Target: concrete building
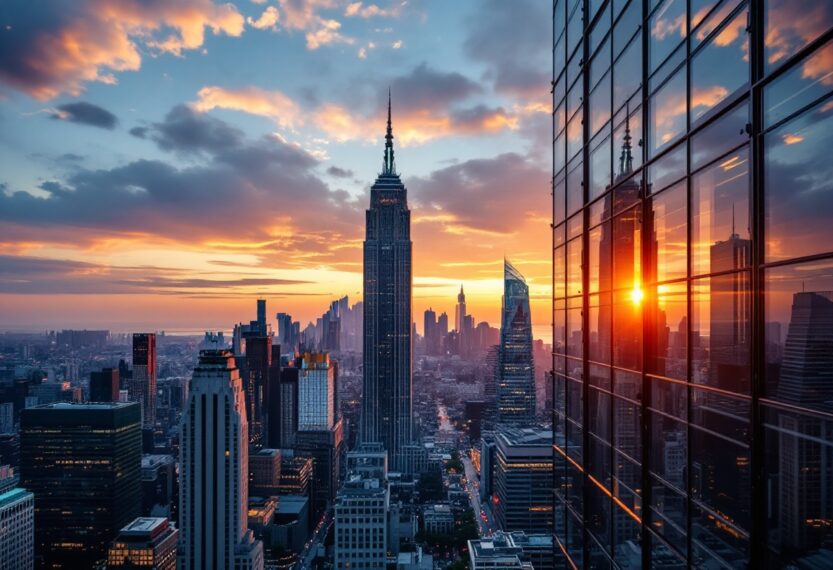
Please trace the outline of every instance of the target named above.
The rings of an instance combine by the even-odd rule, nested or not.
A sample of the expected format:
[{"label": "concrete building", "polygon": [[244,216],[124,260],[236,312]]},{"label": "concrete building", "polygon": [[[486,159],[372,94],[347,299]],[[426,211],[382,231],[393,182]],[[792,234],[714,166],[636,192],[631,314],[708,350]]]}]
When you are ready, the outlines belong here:
[{"label": "concrete building", "polygon": [[448,504],[434,504],[423,507],[423,526],[425,534],[448,534],[454,531],[454,527],[455,519],[450,507]]},{"label": "concrete building", "polygon": [[237,570],[262,570],[264,562],[262,545],[247,528],[248,488],[248,424],[242,383],[231,352],[224,350],[202,350],[190,384],[188,404],[181,425],[181,472],[180,513],[181,529],[179,555],[181,570],[216,570],[233,568]]},{"label": "concrete building", "polygon": [[[469,563],[469,570],[491,570],[495,569],[506,570],[539,570],[553,568],[552,547],[552,538],[549,536],[549,560],[540,557],[539,545],[545,542],[544,535],[536,535],[535,544],[531,549],[537,551],[533,554],[527,553],[523,547],[524,543],[529,544],[529,537],[521,533],[507,533],[499,532],[491,537],[468,541]],[[538,564],[532,562],[532,557],[537,558]]]},{"label": "concrete building", "polygon": [[380,444],[360,446],[358,450],[348,453],[348,474],[347,479],[337,495],[335,506],[335,553],[334,566],[336,570],[347,570],[353,568],[362,568],[366,570],[385,570],[387,560],[387,516],[390,498],[387,480],[387,454]]},{"label": "concrete building", "polygon": [[6,490],[0,489],[0,567],[4,570],[32,570],[34,566],[34,499],[32,493],[17,487]]},{"label": "concrete building", "polygon": [[139,517],[123,528],[110,547],[108,554],[107,566],[108,570],[123,568],[131,569],[136,568],[146,568],[150,570],[176,570],[177,556],[177,546],[179,531],[165,518]]},{"label": "concrete building", "polygon": [[263,448],[254,453],[249,455],[249,489],[250,495],[263,497],[274,496],[280,493],[281,466],[282,460],[280,450]]}]

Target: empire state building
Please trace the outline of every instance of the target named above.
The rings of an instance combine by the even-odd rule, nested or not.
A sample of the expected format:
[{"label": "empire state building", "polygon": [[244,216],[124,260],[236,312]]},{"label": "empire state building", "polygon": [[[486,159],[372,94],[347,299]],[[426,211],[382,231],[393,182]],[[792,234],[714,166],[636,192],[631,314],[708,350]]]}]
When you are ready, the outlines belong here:
[{"label": "empire state building", "polygon": [[366,238],[364,242],[364,314],[363,393],[360,438],[363,443],[382,443],[387,451],[393,470],[402,470],[406,461],[404,453],[412,441],[412,245],[410,237],[410,213],[407,203],[407,192],[395,169],[390,99],[389,95],[386,141],[382,171],[371,188],[371,202],[366,214]]}]

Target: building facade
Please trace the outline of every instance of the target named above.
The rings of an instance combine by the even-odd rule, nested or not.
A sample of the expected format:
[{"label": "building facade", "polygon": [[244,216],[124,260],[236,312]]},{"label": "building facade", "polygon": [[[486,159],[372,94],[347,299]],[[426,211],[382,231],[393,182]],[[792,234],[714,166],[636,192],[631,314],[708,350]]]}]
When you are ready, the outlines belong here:
[{"label": "building facade", "polygon": [[491,504],[497,526],[503,531],[523,531],[531,533],[543,533],[552,531],[552,506],[551,493],[547,493],[552,486],[552,433],[548,430],[533,428],[508,428],[495,433],[495,449],[494,456]]},{"label": "building facade", "polygon": [[255,541],[247,526],[248,486],[248,447],[249,441],[245,399],[241,379],[231,352],[224,350],[204,350],[194,371],[189,390],[189,400],[181,423],[180,488],[180,567],[185,570],[262,569],[264,564],[262,543]]},{"label": "building facade", "polygon": [[498,356],[497,401],[498,422],[508,425],[530,426],[535,421],[536,400],[535,379],[532,349],[532,335],[529,290],[524,278],[520,273],[506,258],[504,264],[504,291],[502,305],[500,340]]},{"label": "building facade", "polygon": [[833,314],[831,308],[833,242],[830,147],[833,142],[833,5],[818,2],[799,5],[785,0],[704,2],[556,0],[553,4],[553,354],[554,503],[556,551],[563,566],[639,568],[665,567],[748,568],[825,567],[833,557]]},{"label": "building facade", "polygon": [[21,486],[34,493],[36,562],[38,568],[86,568],[106,559],[108,545],[122,527],[139,515],[141,500],[141,421],[140,406],[135,403],[95,403],[85,404],[55,403],[24,409],[21,415]]},{"label": "building facade", "polygon": [[298,383],[298,421],[297,430],[302,431],[325,431],[330,429],[334,426],[336,414],[335,405],[335,370],[328,353],[305,353],[301,359]]},{"label": "building facade", "polygon": [[124,568],[128,569],[143,568],[150,570],[176,570],[177,558],[177,547],[179,531],[165,518],[145,517],[140,517],[131,522],[123,528],[111,545],[108,553],[107,570]]},{"label": "building facade", "polygon": [[143,426],[153,427],[155,423],[157,388],[157,361],[156,338],[155,333],[134,333],[132,339],[132,353],[133,363],[132,376],[129,387],[130,400],[141,403]]},{"label": "building facade", "polygon": [[89,401],[94,402],[116,402],[119,400],[120,380],[118,369],[110,368],[104,368],[100,371],[94,371],[90,373],[89,394]]},{"label": "building facade", "polygon": [[0,566],[6,570],[34,570],[34,501],[32,493],[18,487],[14,487],[7,490],[0,489],[0,544]]},{"label": "building facade", "polygon": [[412,245],[410,237],[410,213],[407,202],[407,192],[395,168],[390,106],[389,100],[386,140],[383,169],[371,189],[371,204],[366,213],[366,238],[364,244],[364,296],[363,398],[360,437],[363,443],[382,443],[387,451],[394,469],[400,469],[402,447],[411,444],[413,439],[412,408]]}]

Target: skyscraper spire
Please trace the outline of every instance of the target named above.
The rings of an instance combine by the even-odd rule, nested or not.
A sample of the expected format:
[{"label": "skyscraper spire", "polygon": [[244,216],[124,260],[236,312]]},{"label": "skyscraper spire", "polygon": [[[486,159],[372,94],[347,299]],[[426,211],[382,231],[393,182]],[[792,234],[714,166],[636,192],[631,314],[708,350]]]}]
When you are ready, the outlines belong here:
[{"label": "skyscraper spire", "polygon": [[632,138],[630,134],[629,121],[629,103],[626,107],[626,117],[624,142],[620,158],[620,170],[619,172],[620,176],[630,174],[632,171],[632,167],[633,163],[631,142]]},{"label": "skyscraper spire", "polygon": [[396,175],[394,160],[392,125],[391,112],[391,93],[389,87],[388,115],[387,120],[387,129],[385,137],[386,141],[382,175]]}]

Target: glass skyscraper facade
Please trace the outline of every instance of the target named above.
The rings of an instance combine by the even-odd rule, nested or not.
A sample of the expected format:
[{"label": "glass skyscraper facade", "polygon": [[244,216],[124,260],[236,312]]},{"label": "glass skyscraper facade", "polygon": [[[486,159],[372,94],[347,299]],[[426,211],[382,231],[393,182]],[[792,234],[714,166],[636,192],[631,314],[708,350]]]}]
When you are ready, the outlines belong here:
[{"label": "glass skyscraper facade", "polygon": [[734,568],[833,567],[833,222],[833,9],[831,2],[775,0],[556,0],[553,4],[553,338],[554,535],[557,559],[564,568]]},{"label": "glass skyscraper facade", "polygon": [[529,426],[535,421],[536,402],[534,369],[532,351],[532,335],[529,296],[529,289],[523,276],[508,260],[504,260],[504,288],[500,336],[497,391],[497,403],[498,421],[503,424]]}]

